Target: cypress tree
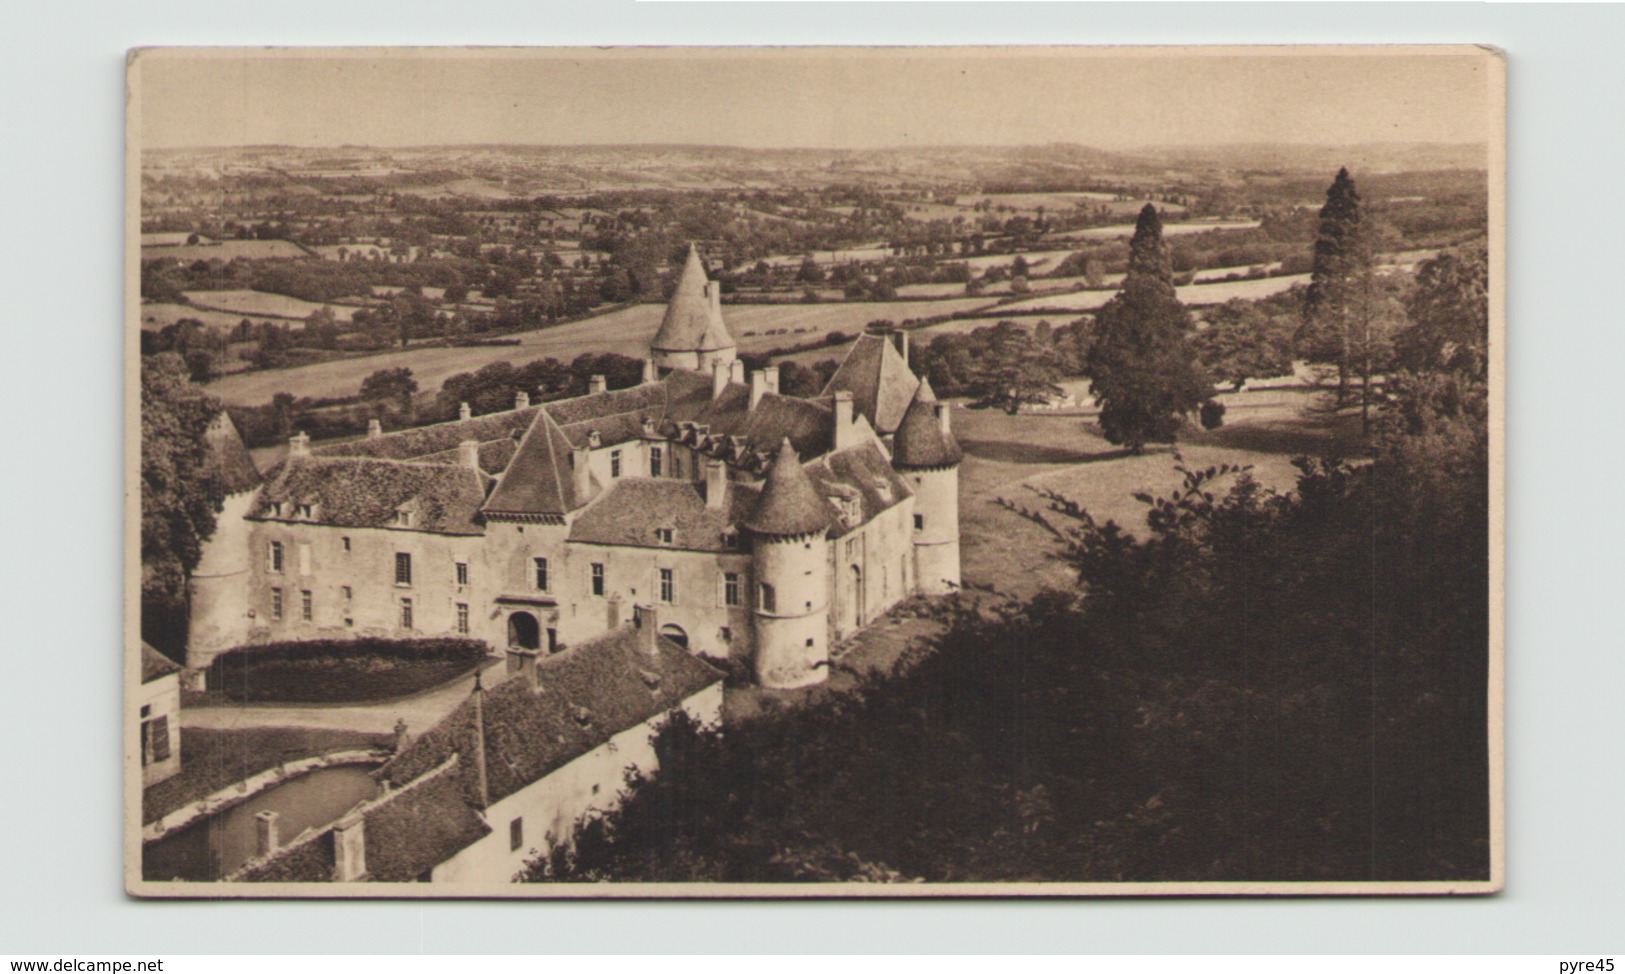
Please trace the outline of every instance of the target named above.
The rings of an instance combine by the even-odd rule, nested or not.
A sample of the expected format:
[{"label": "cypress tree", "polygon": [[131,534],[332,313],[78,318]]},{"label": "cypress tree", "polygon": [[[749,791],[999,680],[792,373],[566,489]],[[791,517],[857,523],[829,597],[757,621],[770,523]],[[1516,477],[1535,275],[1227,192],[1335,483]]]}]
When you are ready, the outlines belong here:
[{"label": "cypress tree", "polygon": [[1211,382],[1196,361],[1193,347],[1186,337],[1193,331],[1193,321],[1176,296],[1170,259],[1156,209],[1148,203],[1139,214],[1123,289],[1095,315],[1094,339],[1086,358],[1092,393],[1101,409],[1100,424],[1108,440],[1140,453],[1148,442],[1174,442],[1182,420],[1210,396]]},{"label": "cypress tree", "polygon": [[1338,370],[1338,405],[1346,402],[1356,319],[1363,291],[1369,287],[1373,264],[1362,226],[1359,194],[1346,166],[1337,173],[1319,215],[1319,227],[1313,251],[1312,273],[1304,308],[1304,323],[1299,335],[1299,345],[1311,361],[1335,364]]}]

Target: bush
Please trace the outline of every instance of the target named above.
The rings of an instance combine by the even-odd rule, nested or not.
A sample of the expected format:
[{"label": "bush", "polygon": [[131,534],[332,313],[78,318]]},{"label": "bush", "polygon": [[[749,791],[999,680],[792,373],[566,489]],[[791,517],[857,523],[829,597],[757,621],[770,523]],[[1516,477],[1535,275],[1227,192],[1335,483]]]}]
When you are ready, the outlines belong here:
[{"label": "bush", "polygon": [[1200,406],[1200,419],[1202,427],[1207,430],[1217,429],[1223,425],[1226,406],[1222,403],[1215,399],[1208,399]]},{"label": "bush", "polygon": [[240,647],[218,656],[209,667],[208,687],[232,700],[243,702],[272,702],[329,703],[380,700],[412,694],[438,685],[469,671],[491,654],[490,646],[479,640],[452,638],[395,640],[366,638],[351,640],[292,641]]}]

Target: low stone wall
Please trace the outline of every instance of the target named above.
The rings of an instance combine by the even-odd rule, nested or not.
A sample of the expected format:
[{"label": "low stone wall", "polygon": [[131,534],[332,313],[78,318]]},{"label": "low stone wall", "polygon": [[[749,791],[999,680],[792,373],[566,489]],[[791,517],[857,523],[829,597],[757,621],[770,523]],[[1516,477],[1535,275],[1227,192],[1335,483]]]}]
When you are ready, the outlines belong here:
[{"label": "low stone wall", "polygon": [[199,820],[222,812],[267,789],[319,769],[353,764],[382,763],[390,757],[389,752],[370,749],[353,749],[296,760],[262,772],[169,813],[144,826],[142,832],[142,843],[153,842]]}]

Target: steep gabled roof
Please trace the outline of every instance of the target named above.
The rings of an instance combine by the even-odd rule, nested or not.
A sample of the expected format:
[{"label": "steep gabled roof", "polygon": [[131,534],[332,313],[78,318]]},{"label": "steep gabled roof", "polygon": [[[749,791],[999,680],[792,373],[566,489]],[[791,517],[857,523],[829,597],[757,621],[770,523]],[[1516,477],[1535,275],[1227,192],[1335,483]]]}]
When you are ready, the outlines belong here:
[{"label": "steep gabled roof", "polygon": [[707,295],[708,278],[696,247],[691,246],[676,288],[668,305],[660,327],[651,343],[651,348],[663,351],[710,351],[734,346],[735,342],[727,330],[718,311]]},{"label": "steep gabled roof", "polygon": [[[759,490],[754,485],[728,484],[723,504],[716,508],[708,507],[700,485],[682,479],[631,479],[618,482],[582,512],[571,525],[570,542],[624,546],[720,552],[730,550],[723,535],[754,508]],[[673,529],[672,544],[662,544],[655,533],[656,528]]]},{"label": "steep gabled roof", "polygon": [[852,392],[855,412],[867,417],[878,433],[885,435],[894,432],[900,424],[918,386],[918,381],[902,357],[884,336],[865,334],[858,337],[822,392],[826,397],[842,390]]},{"label": "steep gabled roof", "polygon": [[487,515],[561,516],[576,507],[578,502],[575,494],[570,443],[548,410],[539,411],[483,509]]},{"label": "steep gabled roof", "polygon": [[952,434],[943,430],[936,413],[937,403],[928,381],[922,381],[919,392],[897,431],[893,441],[893,462],[897,467],[923,469],[953,466],[962,460],[962,451]]},{"label": "steep gabled roof", "polygon": [[756,508],[744,522],[746,528],[760,534],[778,536],[797,536],[822,532],[830,526],[832,515],[828,504],[804,469],[789,439],[785,439],[767,474]]},{"label": "steep gabled roof", "polygon": [[476,517],[485,498],[486,477],[460,465],[344,457],[312,456],[289,458],[274,468],[249,515],[252,519],[277,519],[275,504],[284,504],[281,519],[288,519],[290,505],[314,504],[314,523],[343,527],[374,528],[396,527],[396,512],[409,508],[415,516],[407,529],[440,534],[469,535],[482,533]]},{"label": "steep gabled roof", "polygon": [[143,684],[151,682],[160,678],[181,671],[181,666],[174,662],[143,640],[141,644],[141,680]]},{"label": "steep gabled roof", "polygon": [[856,501],[853,510],[857,517],[851,524],[839,515],[831,520],[831,536],[838,537],[872,520],[875,516],[913,495],[909,486],[895,471],[873,439],[867,440],[805,465],[804,470],[832,511],[845,511],[842,501]]},{"label": "steep gabled roof", "polygon": [[420,458],[456,449],[462,441],[473,440],[481,443],[512,438],[515,433],[529,429],[541,407],[533,406],[525,409],[504,411],[485,415],[394,432],[383,435],[314,447],[312,453],[319,456],[350,456],[402,460]]}]

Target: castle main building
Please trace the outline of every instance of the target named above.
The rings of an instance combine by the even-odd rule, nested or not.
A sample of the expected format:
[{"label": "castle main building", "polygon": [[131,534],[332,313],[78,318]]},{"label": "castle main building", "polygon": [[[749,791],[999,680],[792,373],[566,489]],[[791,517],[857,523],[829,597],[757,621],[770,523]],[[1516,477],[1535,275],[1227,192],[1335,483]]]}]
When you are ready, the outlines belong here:
[{"label": "castle main building", "polygon": [[311,638],[469,635],[499,647],[549,652],[617,630],[638,604],[658,605],[662,636],[698,655],[748,665],[763,685],[786,689],[826,679],[831,647],[911,594],[947,594],[959,584],[958,467],[961,455],[945,407],[909,369],[902,337],[860,336],[820,396],[806,399],[779,394],[775,367],[747,375],[722,316],[718,289],[692,249],[637,386],[611,391],[596,377],[587,396],[532,406],[522,393],[511,410],[386,434],[318,448],[296,434],[284,461],[231,496],[191,583],[192,619],[187,669],[202,672],[219,653],[255,643]]}]

